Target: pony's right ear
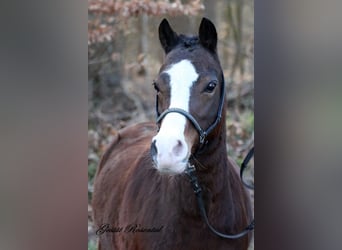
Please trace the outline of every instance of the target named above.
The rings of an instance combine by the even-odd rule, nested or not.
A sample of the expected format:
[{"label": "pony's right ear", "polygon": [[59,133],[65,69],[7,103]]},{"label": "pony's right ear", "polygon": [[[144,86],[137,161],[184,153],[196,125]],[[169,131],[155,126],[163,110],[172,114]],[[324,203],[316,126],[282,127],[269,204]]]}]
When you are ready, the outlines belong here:
[{"label": "pony's right ear", "polygon": [[177,33],[173,31],[168,22],[168,21],[164,18],[160,24],[159,27],[159,39],[162,46],[166,54],[170,52],[177,44],[179,40]]}]

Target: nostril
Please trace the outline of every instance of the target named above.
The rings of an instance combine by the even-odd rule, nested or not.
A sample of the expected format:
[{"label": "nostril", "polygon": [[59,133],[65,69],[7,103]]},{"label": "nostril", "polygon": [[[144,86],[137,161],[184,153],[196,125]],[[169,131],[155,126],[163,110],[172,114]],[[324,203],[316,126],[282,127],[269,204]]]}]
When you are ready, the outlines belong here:
[{"label": "nostril", "polygon": [[152,158],[156,158],[154,157],[156,156],[158,151],[157,150],[156,144],[156,140],[154,140],[151,145],[150,151]]},{"label": "nostril", "polygon": [[183,141],[177,140],[176,144],[173,148],[172,151],[175,156],[180,156],[183,152],[184,148],[184,144],[181,142]]}]

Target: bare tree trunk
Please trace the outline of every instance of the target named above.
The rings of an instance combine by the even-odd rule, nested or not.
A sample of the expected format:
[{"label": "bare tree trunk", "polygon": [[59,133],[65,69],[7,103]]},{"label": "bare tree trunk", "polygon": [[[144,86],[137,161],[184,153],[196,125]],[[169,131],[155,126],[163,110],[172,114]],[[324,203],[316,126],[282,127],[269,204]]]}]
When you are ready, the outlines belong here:
[{"label": "bare tree trunk", "polygon": [[239,69],[241,74],[245,73],[244,72],[243,58],[242,43],[242,34],[243,36],[242,29],[242,17],[243,5],[243,1],[239,0],[232,2],[229,3],[228,8],[228,19],[231,25],[232,32],[236,51],[233,64],[232,66],[231,77],[233,78],[235,73],[237,69]]},{"label": "bare tree trunk", "polygon": [[138,75],[144,75],[148,73],[145,68],[144,64],[148,64],[147,61],[148,60],[146,56],[148,52],[149,39],[148,35],[149,31],[148,21],[148,17],[146,14],[142,14],[139,18],[139,22],[138,27],[139,27],[138,36],[140,39],[138,47],[138,51],[137,66],[138,67],[137,72]]}]

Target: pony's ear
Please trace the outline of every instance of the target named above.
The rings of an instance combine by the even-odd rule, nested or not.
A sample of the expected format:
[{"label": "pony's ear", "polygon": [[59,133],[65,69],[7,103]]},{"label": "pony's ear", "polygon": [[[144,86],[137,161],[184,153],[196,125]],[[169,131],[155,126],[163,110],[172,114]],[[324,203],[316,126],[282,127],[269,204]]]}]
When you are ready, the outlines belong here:
[{"label": "pony's ear", "polygon": [[166,54],[172,50],[177,44],[179,40],[177,33],[173,31],[168,22],[166,19],[163,19],[159,26],[159,39],[162,46]]},{"label": "pony's ear", "polygon": [[217,44],[217,34],[216,29],[214,25],[210,20],[206,18],[202,18],[202,20],[199,29],[199,38],[201,45],[213,52],[217,51],[216,50]]}]

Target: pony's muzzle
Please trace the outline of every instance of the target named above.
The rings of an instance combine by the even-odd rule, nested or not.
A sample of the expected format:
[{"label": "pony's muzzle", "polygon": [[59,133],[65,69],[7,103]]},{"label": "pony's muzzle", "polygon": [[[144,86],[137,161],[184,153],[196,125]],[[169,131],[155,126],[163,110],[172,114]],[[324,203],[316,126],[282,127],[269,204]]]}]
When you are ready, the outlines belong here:
[{"label": "pony's muzzle", "polygon": [[188,147],[185,141],[172,137],[165,138],[156,136],[152,141],[150,151],[152,159],[156,168],[161,172],[173,173],[174,174],[181,173],[185,170],[186,164],[188,160]]}]

